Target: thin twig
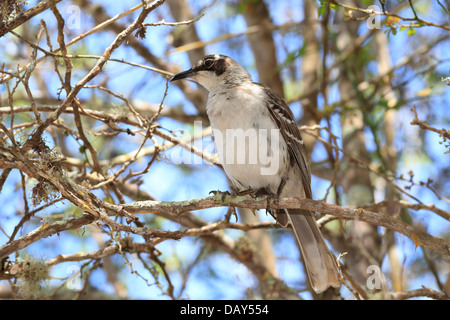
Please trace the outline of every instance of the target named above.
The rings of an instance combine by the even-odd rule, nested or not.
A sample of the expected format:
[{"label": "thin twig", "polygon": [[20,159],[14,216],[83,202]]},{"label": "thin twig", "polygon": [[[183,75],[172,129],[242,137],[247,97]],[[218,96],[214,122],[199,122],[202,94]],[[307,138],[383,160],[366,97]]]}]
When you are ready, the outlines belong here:
[{"label": "thin twig", "polygon": [[[439,24],[424,20],[418,17],[414,10],[412,6],[415,17],[413,18],[407,18],[397,15],[399,14],[390,13],[384,10],[381,12],[376,11],[372,9],[365,9],[344,4],[338,2],[334,0],[331,0],[332,5],[333,4],[349,10],[352,10],[364,13],[371,15],[384,15],[384,16],[396,18],[405,21],[416,21],[424,25],[436,27],[441,28],[445,30],[450,31],[450,26]],[[421,25],[416,25],[419,26]]]}]

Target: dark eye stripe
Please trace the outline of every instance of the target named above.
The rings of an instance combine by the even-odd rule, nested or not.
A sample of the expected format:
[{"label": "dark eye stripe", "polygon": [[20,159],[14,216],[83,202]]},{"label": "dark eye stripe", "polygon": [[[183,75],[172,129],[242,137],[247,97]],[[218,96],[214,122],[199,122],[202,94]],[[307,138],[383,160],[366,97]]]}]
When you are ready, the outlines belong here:
[{"label": "dark eye stripe", "polygon": [[216,61],[214,68],[214,70],[217,76],[218,76],[224,73],[227,67],[227,65],[225,61],[225,59],[220,59]]},{"label": "dark eye stripe", "polygon": [[227,65],[226,60],[224,57],[216,55],[217,56],[209,56],[198,62],[194,69],[198,71],[209,71],[213,72],[218,76],[219,76],[225,72]]}]

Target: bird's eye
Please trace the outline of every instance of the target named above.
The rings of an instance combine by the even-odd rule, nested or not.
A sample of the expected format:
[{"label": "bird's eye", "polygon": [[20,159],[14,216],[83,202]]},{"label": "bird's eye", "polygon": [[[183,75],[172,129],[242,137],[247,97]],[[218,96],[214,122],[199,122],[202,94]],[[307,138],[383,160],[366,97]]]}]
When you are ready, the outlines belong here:
[{"label": "bird's eye", "polygon": [[204,65],[206,69],[210,69],[214,64],[214,60],[212,59],[208,59],[204,61]]}]

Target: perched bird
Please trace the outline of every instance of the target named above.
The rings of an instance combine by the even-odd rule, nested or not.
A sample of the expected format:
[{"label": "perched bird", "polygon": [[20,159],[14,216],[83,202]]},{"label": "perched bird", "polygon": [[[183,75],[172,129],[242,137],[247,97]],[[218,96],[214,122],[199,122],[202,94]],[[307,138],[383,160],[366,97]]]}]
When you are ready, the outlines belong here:
[{"label": "perched bird", "polygon": [[[235,60],[223,55],[215,54],[206,56],[189,69],[173,76],[169,81],[174,81],[186,78],[192,79],[209,91],[206,109],[213,131],[215,145],[225,172],[233,184],[241,191],[251,190],[258,194],[263,194],[276,197],[299,197],[312,199],[310,168],[301,134],[294,120],[293,113],[281,97],[268,87],[252,81],[251,76]],[[269,210],[278,223],[285,227],[290,223],[300,247],[312,288],[319,294],[331,286],[336,287],[340,286],[336,260],[327,246],[315,220],[315,213],[301,209]]]}]

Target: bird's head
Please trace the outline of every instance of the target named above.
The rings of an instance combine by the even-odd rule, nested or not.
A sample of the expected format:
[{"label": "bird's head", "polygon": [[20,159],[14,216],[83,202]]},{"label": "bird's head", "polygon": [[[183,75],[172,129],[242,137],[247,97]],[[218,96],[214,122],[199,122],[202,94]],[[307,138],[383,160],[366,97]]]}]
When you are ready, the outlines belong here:
[{"label": "bird's head", "polygon": [[193,66],[187,70],[177,74],[170,79],[170,81],[174,81],[186,78],[192,79],[193,80],[205,88],[210,91],[215,89],[216,87],[224,85],[237,85],[247,81],[251,81],[250,75],[235,61],[227,56],[218,54],[211,55],[208,55],[201,59]]}]

